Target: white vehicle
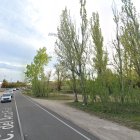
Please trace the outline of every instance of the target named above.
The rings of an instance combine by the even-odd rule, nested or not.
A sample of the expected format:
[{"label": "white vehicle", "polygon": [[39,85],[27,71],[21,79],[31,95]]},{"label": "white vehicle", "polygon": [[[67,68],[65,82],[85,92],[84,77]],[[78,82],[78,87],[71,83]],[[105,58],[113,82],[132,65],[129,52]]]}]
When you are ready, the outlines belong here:
[{"label": "white vehicle", "polygon": [[13,88],[13,91],[16,91],[16,88]]},{"label": "white vehicle", "polygon": [[13,96],[13,89],[10,89],[9,92],[11,95],[12,98]]},{"label": "white vehicle", "polygon": [[11,102],[11,94],[9,93],[3,93],[3,95],[1,97],[1,103],[6,102]]}]

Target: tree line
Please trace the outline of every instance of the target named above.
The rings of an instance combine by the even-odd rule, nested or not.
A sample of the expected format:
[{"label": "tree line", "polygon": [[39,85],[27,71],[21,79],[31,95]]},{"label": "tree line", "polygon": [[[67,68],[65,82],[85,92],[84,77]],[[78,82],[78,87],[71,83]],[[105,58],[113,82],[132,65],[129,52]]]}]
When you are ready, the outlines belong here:
[{"label": "tree line", "polygon": [[21,87],[25,87],[27,85],[25,83],[18,81],[15,83],[7,83],[9,82],[5,79],[4,78],[1,88],[12,88]]},{"label": "tree line", "polygon": [[[91,18],[87,20],[86,4],[86,0],[80,0],[80,14],[81,22],[80,29],[77,30],[76,24],[72,19],[69,11],[65,8],[62,12],[60,19],[60,25],[57,29],[57,39],[55,43],[55,53],[57,57],[57,62],[54,66],[56,70],[55,74],[57,75],[56,89],[60,90],[64,80],[67,80],[71,87],[74,93],[75,97],[75,102],[78,102],[77,93],[77,88],[82,93],[83,101],[83,105],[88,105],[89,102],[92,102],[95,107],[99,101],[102,105],[103,109],[106,108],[109,110],[113,110],[117,112],[118,110],[122,109],[124,105],[129,104],[128,110],[134,106],[136,110],[139,106],[140,100],[140,92],[139,88],[140,84],[140,37],[139,27],[138,16],[136,9],[131,0],[122,0],[122,8],[119,12],[116,5],[114,0],[112,6],[112,10],[114,17],[113,19],[116,26],[115,36],[110,45],[114,50],[113,58],[113,62],[109,62],[109,54],[104,44],[104,39],[100,25],[99,12],[93,12]],[[44,71],[44,65],[47,65],[51,58],[45,53],[46,49],[44,48],[39,50],[37,56],[35,56],[34,61],[31,65],[27,65],[27,70],[25,73],[32,83],[34,93],[38,96],[45,96],[42,94],[50,92],[49,85],[44,81],[50,80],[51,70],[48,75],[49,76],[45,76]],[[109,64],[113,66],[113,69],[109,68]],[[97,76],[94,76],[96,72]]]}]

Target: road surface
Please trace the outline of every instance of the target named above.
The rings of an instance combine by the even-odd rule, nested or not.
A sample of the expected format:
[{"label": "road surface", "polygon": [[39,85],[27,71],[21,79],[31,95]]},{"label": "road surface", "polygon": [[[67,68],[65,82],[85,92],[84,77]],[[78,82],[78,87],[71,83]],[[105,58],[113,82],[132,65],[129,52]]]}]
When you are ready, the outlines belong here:
[{"label": "road surface", "polygon": [[82,129],[65,119],[48,109],[42,106],[41,106],[30,99],[24,96],[21,92],[21,90],[18,90],[14,92],[14,97],[12,98],[12,102],[5,103],[1,103],[0,106],[0,140],[99,140],[99,139]]}]

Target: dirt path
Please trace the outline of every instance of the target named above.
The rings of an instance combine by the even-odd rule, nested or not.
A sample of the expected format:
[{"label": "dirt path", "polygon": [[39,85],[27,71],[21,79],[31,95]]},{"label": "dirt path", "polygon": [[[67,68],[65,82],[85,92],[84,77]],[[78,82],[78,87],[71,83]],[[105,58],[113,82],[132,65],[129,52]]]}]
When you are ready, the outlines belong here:
[{"label": "dirt path", "polygon": [[70,102],[68,101],[60,101],[36,99],[32,98],[34,101],[44,106],[58,114],[63,117],[77,125],[82,128],[89,132],[95,136],[102,140],[140,140],[140,133],[139,131],[135,131],[123,126],[118,125],[118,124],[107,121],[99,118],[93,115],[91,115],[80,110],[65,105],[66,102]]}]

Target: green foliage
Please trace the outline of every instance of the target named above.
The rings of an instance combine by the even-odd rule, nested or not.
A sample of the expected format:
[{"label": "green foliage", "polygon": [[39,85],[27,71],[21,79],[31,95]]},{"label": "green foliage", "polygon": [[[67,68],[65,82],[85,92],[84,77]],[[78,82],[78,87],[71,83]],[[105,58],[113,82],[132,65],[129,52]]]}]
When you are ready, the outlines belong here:
[{"label": "green foliage", "polygon": [[25,87],[26,85],[26,84],[18,81],[15,83],[8,83],[8,81],[4,79],[3,81],[2,88],[12,88],[21,87]]},{"label": "green foliage", "polygon": [[[82,20],[81,27],[81,35],[75,31],[77,31],[75,23],[72,20],[70,14],[66,7],[62,12],[60,19],[60,25],[57,29],[57,33],[58,39],[55,43],[55,52],[57,56],[58,61],[63,67],[59,65],[55,65],[56,73],[57,77],[56,81],[49,84],[49,77],[51,76],[46,76],[44,72],[44,66],[47,65],[51,58],[45,53],[47,48],[39,49],[31,65],[27,65],[27,70],[25,74],[32,83],[32,89],[34,96],[39,97],[50,97],[50,91],[59,89],[60,90],[62,86],[65,91],[66,89],[64,83],[75,93],[79,92],[83,98],[84,108],[91,106],[91,110],[115,115],[124,113],[131,115],[135,114],[138,115],[140,108],[140,90],[137,84],[140,83],[140,38],[139,25],[135,8],[131,2],[131,0],[122,0],[123,3],[121,15],[117,10],[114,2],[113,8],[114,20],[116,27],[116,39],[112,42],[115,49],[116,53],[113,57],[114,57],[115,70],[113,71],[107,67],[108,61],[108,55],[107,50],[104,49],[102,32],[100,26],[98,13],[93,12],[90,22],[88,22],[87,17],[86,8],[85,10],[86,0],[80,0],[80,16]],[[86,67],[88,58],[93,61],[91,65],[94,70],[90,70]],[[90,46],[88,49],[88,42],[89,36],[91,35],[94,47]],[[97,70],[97,77],[94,77],[93,74]],[[88,24],[90,24],[90,34],[88,28]],[[75,94],[76,99],[77,98],[77,94]],[[81,37],[83,39],[79,41]],[[90,52],[87,50],[90,48]],[[94,56],[91,58],[89,57]]]},{"label": "green foliage", "polygon": [[[127,83],[128,82],[124,82],[124,90],[123,94],[119,94],[121,93],[120,79],[118,74],[114,73],[109,69],[101,75],[96,78],[93,77],[93,75],[92,71],[85,72],[83,76],[84,76],[84,83],[85,87],[86,99],[88,102],[88,104],[92,103],[94,109],[95,108],[98,106],[98,103],[101,103],[102,107],[102,111],[105,112],[103,111],[118,113],[122,111],[123,111],[124,108],[127,109],[128,113],[139,113],[138,110],[140,106],[139,107],[140,97],[140,90],[137,86],[133,87],[133,85],[132,83],[129,87]],[[123,98],[123,103],[122,101]]]},{"label": "green foliage", "polygon": [[22,93],[33,98],[45,99],[50,100],[73,100],[73,97],[65,95],[57,94],[60,92],[57,91],[53,93],[52,94],[51,92],[49,96],[40,97],[36,97],[33,92],[32,89],[25,89],[27,90],[23,90]]},{"label": "green foliage", "polygon": [[16,82],[18,83],[12,83],[8,84],[8,87],[11,88],[21,87],[25,87],[26,85],[27,84],[20,82]]},{"label": "green foliage", "polygon": [[[47,65],[51,59],[51,57],[46,54],[46,49],[47,51],[46,47],[41,48],[43,49],[39,48],[39,50],[37,50],[37,54],[34,58],[33,61],[37,70],[35,71],[39,74],[41,74],[42,73],[44,69],[43,70],[44,66],[48,66]],[[40,75],[39,76],[40,78]]]},{"label": "green foliage", "polygon": [[[80,102],[70,102],[72,103],[67,103],[68,105],[78,109],[82,109],[81,110],[91,114],[95,115],[101,119],[105,119],[110,121],[116,123],[126,126],[132,129],[139,130],[140,132],[140,126],[139,124],[140,120],[140,116],[138,112],[133,111],[133,108],[130,110],[134,112],[133,113],[129,113],[128,108],[127,110],[127,106],[129,106],[132,104],[128,103],[130,104],[125,104],[122,109],[122,112],[120,109],[118,112],[114,112],[113,110],[108,111],[108,110],[105,106],[103,110],[102,108],[102,104],[101,102],[97,102],[96,104],[97,105],[93,107],[93,103],[89,102],[87,106],[82,106],[84,105]],[[118,109],[120,105],[115,102],[114,101],[111,105],[112,107],[117,106],[118,106]],[[140,103],[137,108],[137,111],[140,107]]]},{"label": "green foliage", "polygon": [[[32,91],[33,91],[35,96],[40,97],[41,95],[41,97],[45,96],[49,89],[47,89],[47,78],[44,73],[44,66],[47,66],[48,63],[51,59],[51,57],[46,54],[46,47],[41,48],[43,49],[40,48],[37,52],[37,54],[34,58],[32,63],[31,61],[31,65],[27,65],[25,74],[26,76],[32,84]],[[48,97],[48,94],[47,95]]]},{"label": "green foliage", "polygon": [[[123,24],[122,25],[121,29],[123,32],[122,31],[121,41],[125,51],[126,57],[125,55],[125,59],[127,56],[127,58],[128,66],[127,64],[128,70],[131,70],[134,66],[134,69],[139,77],[140,77],[140,38],[139,25],[138,18],[135,6],[133,6],[133,2],[132,4],[131,0],[122,0],[123,5],[122,7],[121,20]],[[129,71],[129,72],[130,73],[132,71]]]},{"label": "green foliage", "polygon": [[7,88],[8,86],[8,81],[5,79],[3,79],[3,82],[1,87],[3,88]]},{"label": "green foliage", "polygon": [[[76,25],[72,21],[71,17],[66,8],[62,11],[61,18],[60,17],[61,22],[60,27],[57,28],[58,33],[58,38],[59,40],[55,43],[56,45],[55,52],[58,58],[59,62],[62,62],[68,70],[70,70],[72,74],[73,82],[73,86],[75,89],[76,92],[75,84],[75,80],[74,75],[75,74],[79,77],[81,85],[80,83],[80,85],[82,90],[82,94],[85,91],[82,76],[84,66],[85,67],[87,59],[87,53],[88,29],[88,23],[86,11],[85,7],[86,1],[87,0],[85,0],[83,4],[83,1],[80,1],[81,6],[80,11],[80,15],[82,19],[81,32],[82,40],[82,44],[79,40],[80,36],[80,34],[77,34],[76,30]],[[84,93],[83,96],[83,100],[85,103],[85,98]],[[76,93],[75,94],[76,96]]]},{"label": "green foliage", "polygon": [[93,12],[90,21],[91,34],[93,41],[94,45],[94,49],[92,49],[92,53],[94,54],[93,61],[93,65],[94,69],[96,69],[99,77],[99,75],[102,75],[100,74],[106,70],[106,66],[108,61],[108,57],[107,50],[105,52],[103,49],[103,38],[99,22],[99,16],[98,12],[96,13]]},{"label": "green foliage", "polygon": [[55,81],[58,91],[60,91],[62,86],[63,86],[63,85],[65,81],[69,76],[68,70],[62,63],[58,64],[60,63],[56,63],[54,66],[55,70],[55,74],[57,77],[56,76]]}]

